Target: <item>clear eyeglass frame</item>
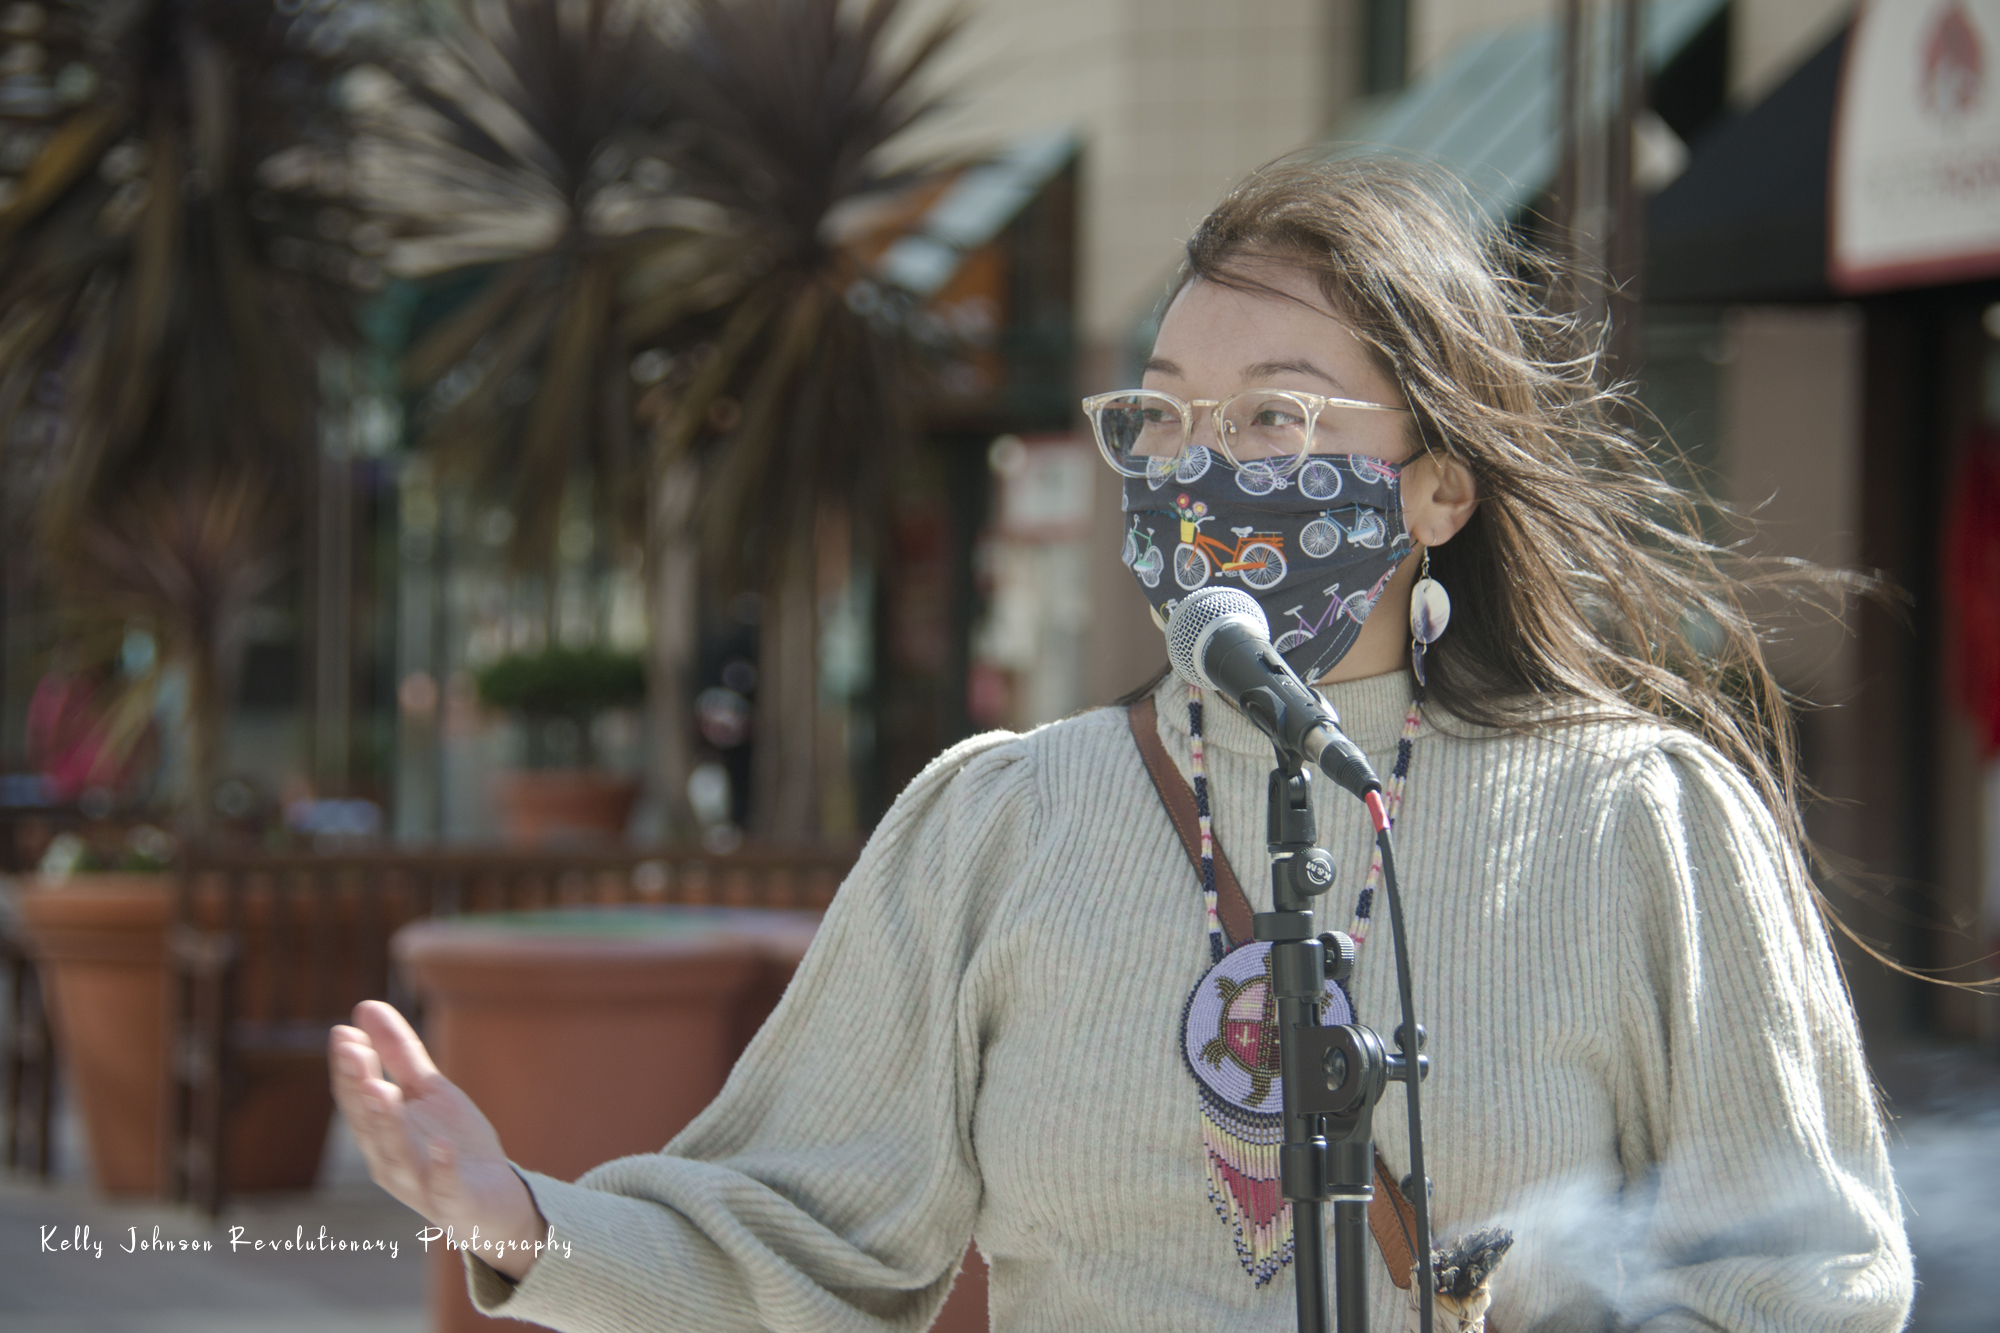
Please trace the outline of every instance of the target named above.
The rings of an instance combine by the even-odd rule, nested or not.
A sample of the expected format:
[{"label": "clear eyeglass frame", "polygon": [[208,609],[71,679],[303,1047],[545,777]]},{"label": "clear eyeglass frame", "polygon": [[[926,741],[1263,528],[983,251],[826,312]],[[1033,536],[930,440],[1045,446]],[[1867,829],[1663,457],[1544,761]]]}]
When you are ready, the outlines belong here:
[{"label": "clear eyeglass frame", "polygon": [[[1115,471],[1127,477],[1143,478],[1178,465],[1193,441],[1195,409],[1208,407],[1211,430],[1220,452],[1230,465],[1241,470],[1248,463],[1286,476],[1301,466],[1309,455],[1319,416],[1328,408],[1388,413],[1410,414],[1408,407],[1318,395],[1302,391],[1252,388],[1218,399],[1183,400],[1161,390],[1127,389],[1089,396],[1080,402],[1102,456]],[[1305,423],[1298,454],[1282,462],[1266,458],[1242,459],[1232,450],[1224,425],[1231,405],[1252,396],[1286,399],[1298,405]],[[1176,407],[1181,423],[1179,451],[1135,467],[1119,458],[1119,450],[1105,437],[1100,411],[1119,400],[1140,397],[1158,400]]]}]

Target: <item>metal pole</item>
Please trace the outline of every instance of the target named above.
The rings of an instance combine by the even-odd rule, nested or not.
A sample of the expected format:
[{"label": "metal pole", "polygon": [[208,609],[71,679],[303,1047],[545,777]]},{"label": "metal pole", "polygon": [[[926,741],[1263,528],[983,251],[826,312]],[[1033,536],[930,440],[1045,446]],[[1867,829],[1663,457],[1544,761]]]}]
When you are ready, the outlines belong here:
[{"label": "metal pole", "polygon": [[314,771],[320,795],[344,793],[349,777],[349,712],[351,687],[353,468],[349,444],[353,412],[352,366],[347,360],[328,354],[322,361],[320,382],[325,406],[319,431],[313,558],[314,646],[312,676],[314,728]]},{"label": "metal pole", "polygon": [[[1556,230],[1556,248],[1566,265],[1573,270],[1580,258],[1577,231],[1581,214],[1578,197],[1581,184],[1579,126],[1584,0],[1565,0],[1559,59],[1560,88],[1558,138],[1559,164],[1551,220]],[[1565,305],[1573,305],[1576,293],[1572,290],[1566,293]]]},{"label": "metal pole", "polygon": [[1621,0],[1617,77],[1619,97],[1609,141],[1609,189],[1614,205],[1608,266],[1611,336],[1610,353],[1612,373],[1621,377],[1636,376],[1640,359],[1639,320],[1642,293],[1644,207],[1635,181],[1633,144],[1636,124],[1644,104],[1645,82],[1640,48],[1641,0]]},{"label": "metal pole", "polygon": [[1335,1262],[1334,1291],[1337,1303],[1336,1328],[1340,1330],[1365,1330],[1367,1326],[1367,1305],[1368,1257],[1372,1244],[1368,1231],[1366,1203],[1336,1200],[1334,1207]]}]

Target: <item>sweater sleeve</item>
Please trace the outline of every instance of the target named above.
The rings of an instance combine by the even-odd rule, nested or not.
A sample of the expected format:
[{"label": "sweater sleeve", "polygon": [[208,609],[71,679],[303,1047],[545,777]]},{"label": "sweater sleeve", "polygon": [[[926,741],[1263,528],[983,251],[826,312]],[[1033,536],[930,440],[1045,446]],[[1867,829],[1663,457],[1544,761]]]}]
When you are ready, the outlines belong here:
[{"label": "sweater sleeve", "polygon": [[985,737],[940,756],[900,797],[841,888],[792,985],[713,1103],[662,1151],[610,1161],[572,1184],[520,1169],[558,1244],[515,1286],[478,1261],[467,1263],[473,1298],[481,1311],[581,1333],[625,1333],[629,1330],[833,1330],[866,1333],[923,1329],[941,1308],[970,1235],[981,1191],[970,1131],[980,1066],[978,1019],[960,982],[986,922],[1032,858],[1037,822],[1030,761],[1007,737]]},{"label": "sweater sleeve", "polygon": [[1612,847],[1627,898],[1621,944],[1628,980],[1621,999],[1636,1084],[1619,1127],[1633,1221],[1617,1302],[1624,1323],[1654,1333],[1723,1329],[1736,1333],[1888,1333],[1903,1326],[1914,1293],[1911,1259],[1854,1018],[1802,870],[1754,791],[1712,749],[1677,737],[1641,761],[1618,814]]}]

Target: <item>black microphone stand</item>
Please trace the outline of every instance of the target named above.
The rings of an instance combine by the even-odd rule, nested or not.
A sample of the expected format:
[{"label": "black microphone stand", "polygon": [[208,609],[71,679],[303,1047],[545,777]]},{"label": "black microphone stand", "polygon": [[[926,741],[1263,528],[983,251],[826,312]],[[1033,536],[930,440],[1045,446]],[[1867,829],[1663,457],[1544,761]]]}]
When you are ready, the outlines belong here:
[{"label": "black microphone stand", "polygon": [[1428,1073],[1428,1056],[1388,1052],[1376,1032],[1356,1024],[1323,1028],[1320,1019],[1327,980],[1345,981],[1354,966],[1355,942],[1340,932],[1316,934],[1313,901],[1333,886],[1335,867],[1331,856],[1317,845],[1309,771],[1281,744],[1267,786],[1267,844],[1271,862],[1273,910],[1253,916],[1254,938],[1272,943],[1272,977],[1277,1010],[1284,1138],[1280,1152],[1280,1193],[1292,1206],[1298,1330],[1302,1333],[1327,1333],[1329,1302],[1323,1205],[1333,1203],[1337,1333],[1367,1333],[1368,1204],[1373,1194],[1372,1113],[1389,1081],[1408,1081],[1414,1064],[1419,1079]]}]

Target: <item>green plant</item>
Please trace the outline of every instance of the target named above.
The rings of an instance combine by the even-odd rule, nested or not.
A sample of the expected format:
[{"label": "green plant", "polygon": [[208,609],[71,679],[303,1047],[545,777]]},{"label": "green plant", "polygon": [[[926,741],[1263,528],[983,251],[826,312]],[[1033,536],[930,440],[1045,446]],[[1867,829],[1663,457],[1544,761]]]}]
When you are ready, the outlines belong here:
[{"label": "green plant", "polygon": [[52,839],[37,863],[37,873],[44,882],[62,882],[74,874],[107,872],[156,873],[173,869],[178,851],[172,837],[159,827],[139,824],[120,835],[101,832],[90,838],[76,832],[63,832]]},{"label": "green plant", "polygon": [[712,309],[692,310],[659,338],[674,367],[640,403],[653,409],[653,476],[688,467],[696,478],[691,520],[707,585],[725,593],[748,589],[763,594],[750,807],[753,835],[779,841],[817,837],[822,827],[820,776],[827,768],[819,716],[819,558],[841,540],[868,563],[909,435],[915,363],[908,294],[880,285],[869,260],[846,240],[852,220],[924,169],[889,174],[884,149],[937,106],[921,79],[934,54],[958,31],[958,15],[888,39],[901,0],[688,0],[686,26],[671,51],[670,80],[686,130],[671,160],[685,196],[720,208],[731,225],[711,241]]},{"label": "green plant", "polygon": [[876,287],[860,258],[841,242],[840,211],[908,182],[915,173],[885,174],[883,148],[935,109],[918,76],[960,25],[958,16],[931,24],[900,45],[886,40],[902,0],[846,5],[837,0],[689,0],[686,33],[668,52],[667,70],[685,128],[672,160],[684,196],[716,206],[730,224],[709,241],[708,282],[730,284],[710,314],[692,314],[674,329],[690,369],[674,382],[656,437],[656,468],[706,444],[698,527],[720,583],[769,589],[787,578],[809,578],[815,514],[829,500],[849,506],[857,524],[869,525],[892,477],[905,424],[905,335],[897,315],[899,294]]},{"label": "green plant", "polygon": [[552,645],[536,652],[504,655],[475,675],[480,700],[485,706],[518,714],[526,729],[530,767],[561,763],[574,753],[588,766],[592,760],[591,723],[604,710],[643,703],[645,695],[645,666],[642,654],[594,647],[576,649]]},{"label": "green plant", "polygon": [[634,705],[642,701],[646,690],[642,655],[593,647],[578,649],[554,646],[536,652],[505,655],[476,674],[479,696],[485,706],[532,715],[586,718],[609,708]]},{"label": "green plant", "polygon": [[318,483],[319,356],[353,335],[348,303],[383,280],[375,244],[347,211],[273,192],[270,167],[303,144],[337,141],[346,133],[332,90],[389,9],[342,0],[302,7],[265,0],[29,0],[0,4],[0,29],[9,61],[6,116],[0,119],[0,440],[11,474],[34,482],[7,497],[6,523],[33,522],[35,575],[52,577],[66,631],[86,641],[120,638],[134,621],[161,636],[160,660],[122,693],[111,716],[113,746],[129,746],[150,723],[161,667],[179,667],[188,685],[189,814],[197,837],[208,829],[223,715],[248,602],[270,581]]},{"label": "green plant", "polygon": [[[934,23],[892,54],[885,36],[902,0],[693,0],[670,9],[606,0],[503,0],[430,9],[423,38],[347,83],[357,137],[342,160],[343,195],[389,237],[383,262],[398,277],[421,278],[483,270],[479,294],[420,338],[401,361],[424,446],[512,508],[511,557],[524,568],[550,558],[568,485],[588,476],[599,511],[628,539],[639,535],[647,484],[681,457],[726,439],[704,476],[700,526],[718,576],[734,590],[794,577],[822,496],[870,507],[885,485],[900,424],[895,322],[856,294],[866,271],[842,243],[838,211],[910,178],[884,174],[881,148],[931,109],[915,78],[959,21]],[[652,458],[634,426],[635,410],[653,424]],[[303,198],[327,172],[297,172]],[[657,388],[635,404],[635,382]]]}]

